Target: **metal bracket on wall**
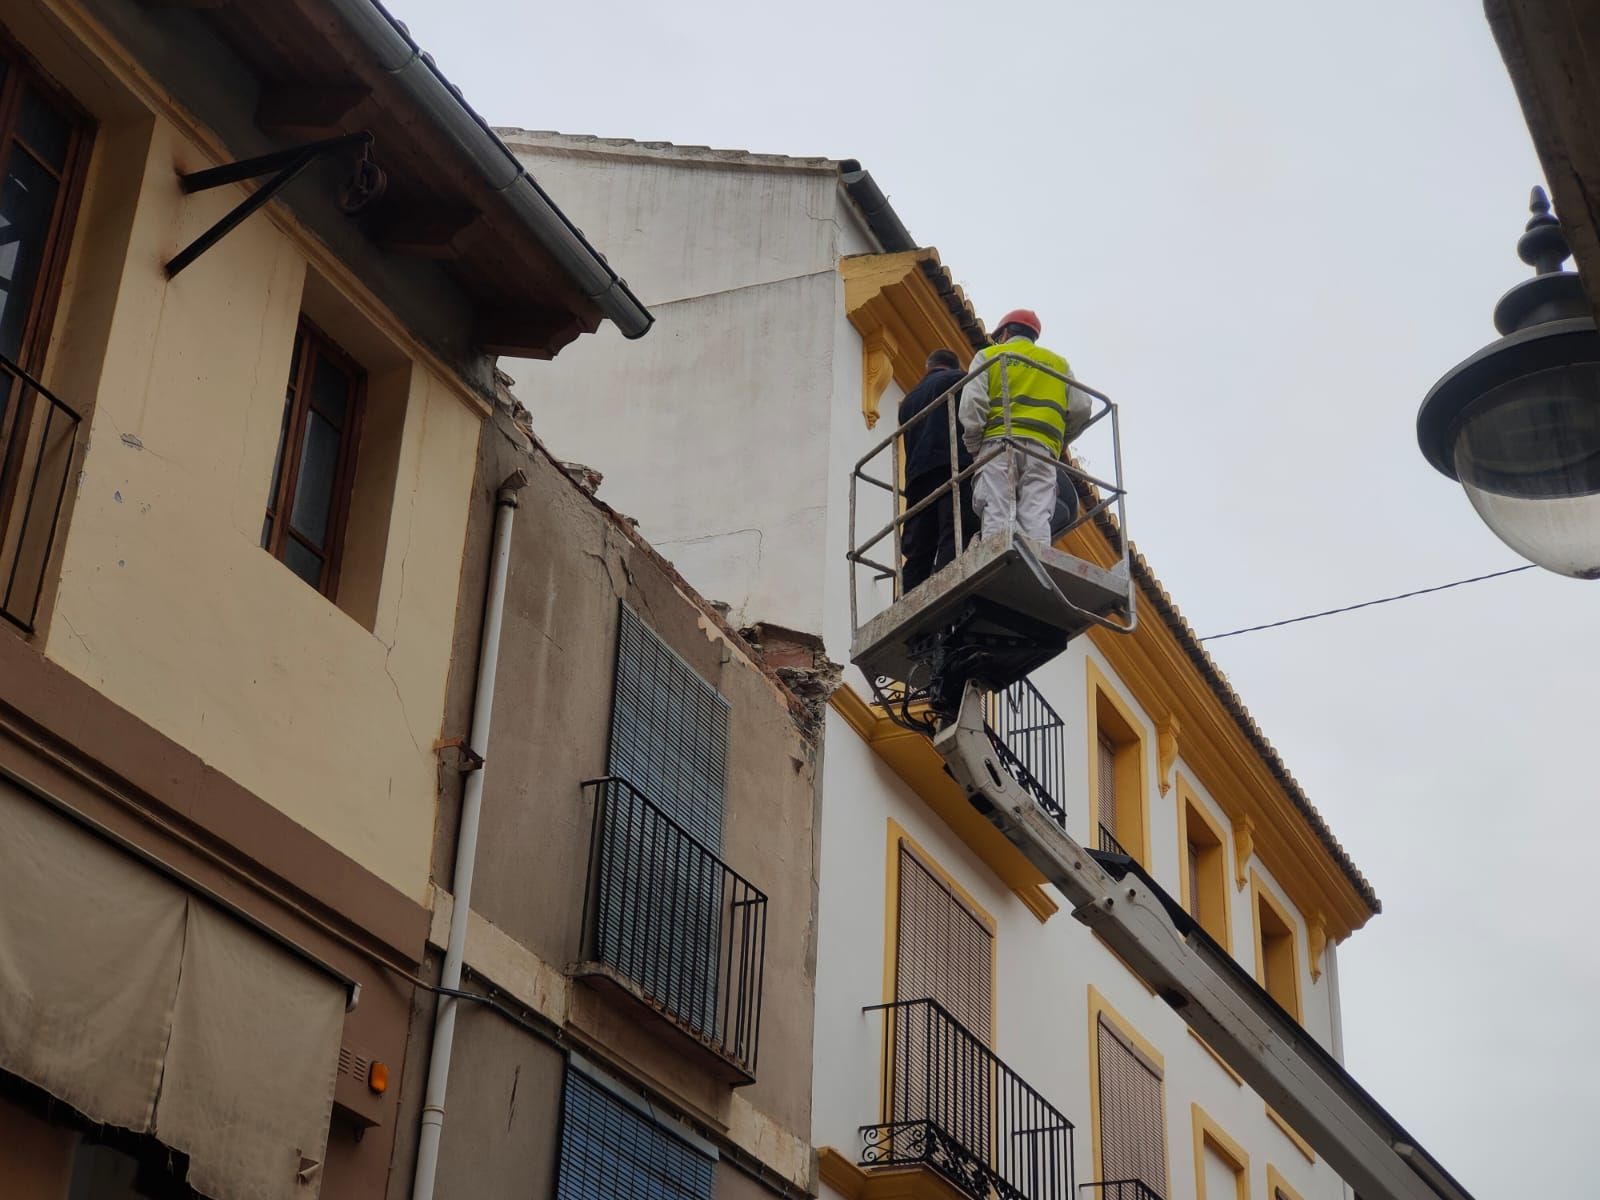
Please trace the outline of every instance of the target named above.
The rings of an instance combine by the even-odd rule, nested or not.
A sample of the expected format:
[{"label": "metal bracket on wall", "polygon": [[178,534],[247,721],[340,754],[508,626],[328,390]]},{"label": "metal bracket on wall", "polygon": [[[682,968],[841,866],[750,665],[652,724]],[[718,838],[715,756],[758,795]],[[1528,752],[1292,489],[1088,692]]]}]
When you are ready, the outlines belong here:
[{"label": "metal bracket on wall", "polygon": [[260,208],[270,201],[280,190],[320,158],[343,149],[360,147],[353,177],[340,198],[341,209],[348,215],[355,215],[380,197],[387,181],[383,171],[369,158],[374,136],[368,131],[358,131],[199,171],[180,174],[180,186],[186,195],[271,174],[268,180],[170,260],[164,268],[169,279],[174,277]]},{"label": "metal bracket on wall", "polygon": [[459,753],[458,766],[464,773],[480,770],[484,765],[484,759],[471,748],[463,736],[437,740],[434,744],[436,754],[452,748]]}]

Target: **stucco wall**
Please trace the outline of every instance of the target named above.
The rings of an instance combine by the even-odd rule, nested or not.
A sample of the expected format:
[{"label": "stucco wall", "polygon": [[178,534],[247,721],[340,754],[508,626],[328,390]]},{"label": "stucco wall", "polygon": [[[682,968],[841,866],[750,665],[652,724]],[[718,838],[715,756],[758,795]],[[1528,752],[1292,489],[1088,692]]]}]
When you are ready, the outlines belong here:
[{"label": "stucco wall", "polygon": [[[501,417],[485,429],[463,576],[462,596],[480,598],[489,557],[493,491],[514,468],[529,473],[515,520],[472,910],[559,973],[578,958],[593,821],[592,796],[580,783],[605,773],[619,600],[625,599],[651,628],[727,699],[730,707],[723,860],[769,897],[758,1081],[738,1091],[738,1102],[802,1143],[809,1137],[815,935],[813,886],[817,751],[795,722],[785,693],[738,648],[668,572],[543,456],[515,445]],[[579,1040],[593,1040],[712,1127],[731,1121],[731,1090],[635,1014],[612,1016],[580,985],[571,988],[567,1017]],[[475,653],[482,617],[475,600],[464,601],[456,633],[457,665],[450,687],[447,727],[464,729],[476,680]],[[497,1120],[493,1097],[480,1095],[469,1074],[453,1076],[449,1148],[455,1125]],[[447,780],[434,867],[442,886],[450,888],[460,780]]]},{"label": "stucco wall", "polygon": [[[183,198],[174,171],[212,165],[199,149],[160,117],[117,115],[96,150],[48,375],[89,416],[88,445],[66,528],[60,580],[44,641],[46,654],[411,897],[425,896],[434,804],[434,741],[439,729],[479,413],[420,364],[409,370],[402,403],[373,407],[372,420],[398,420],[401,427],[370,430],[395,456],[384,545],[357,547],[371,565],[367,629],[259,548],[295,329],[314,249],[262,214],[244,223],[173,282],[160,264],[235,204],[243,193],[229,188]],[[121,244],[125,254],[92,253]]]},{"label": "stucco wall", "polygon": [[821,633],[835,605],[816,564],[840,545],[833,506],[844,494],[832,424],[841,387],[860,411],[860,343],[844,319],[837,259],[869,247],[845,216],[834,169],[723,165],[624,155],[560,153],[512,138],[513,147],[531,171],[628,278],[658,318],[650,337],[631,343],[608,331],[569,349],[553,365],[507,362],[540,435],[560,458],[582,461],[606,474],[601,496],[639,521],[641,530],[702,594],[729,605],[735,626],[761,621]]}]

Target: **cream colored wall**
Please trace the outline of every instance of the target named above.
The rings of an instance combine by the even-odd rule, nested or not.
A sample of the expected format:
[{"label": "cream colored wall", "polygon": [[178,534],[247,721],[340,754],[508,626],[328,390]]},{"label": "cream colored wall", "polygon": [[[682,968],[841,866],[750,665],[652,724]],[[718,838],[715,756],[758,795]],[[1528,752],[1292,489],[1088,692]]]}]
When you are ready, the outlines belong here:
[{"label": "cream colored wall", "polygon": [[[74,258],[47,370],[103,352],[84,463],[65,540],[60,581],[44,644],[47,655],[407,894],[421,899],[426,891],[435,799],[434,740],[439,732],[480,417],[473,406],[420,364],[410,368],[403,408],[387,541],[368,630],[258,547],[308,258],[321,254],[264,214],[254,215],[171,283],[160,264],[238,201],[244,192],[231,188],[184,198],[174,171],[212,164],[170,124],[156,116],[143,157],[97,149],[75,251],[137,194],[125,263]],[[104,341],[75,337],[74,306],[106,307],[106,291],[113,292]]]}]

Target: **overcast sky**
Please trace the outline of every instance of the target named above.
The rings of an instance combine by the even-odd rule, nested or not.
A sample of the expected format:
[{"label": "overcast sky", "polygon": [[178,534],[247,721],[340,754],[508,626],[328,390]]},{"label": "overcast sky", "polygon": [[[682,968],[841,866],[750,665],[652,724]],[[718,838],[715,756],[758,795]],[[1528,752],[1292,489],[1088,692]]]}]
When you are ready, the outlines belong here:
[{"label": "overcast sky", "polygon": [[[1519,562],[1477,520],[1460,489],[1428,468],[1415,447],[1414,410],[1438,375],[1492,337],[1492,302],[1527,272],[1513,252],[1539,165],[1480,6],[1467,0],[1356,0],[1315,6],[1277,2],[864,3],[530,4],[508,0],[391,0],[390,6],[493,124],[863,160],[918,240],[935,246],[987,321],[1019,304],[1041,313],[1047,343],[1122,405],[1131,534],[1199,633],[1212,633],[1500,569]],[[1348,1058],[1352,1071],[1480,1200],[1597,1194],[1593,1158],[1600,1099],[1600,941],[1589,913],[1600,811],[1594,777],[1600,586],[1530,572],[1454,591],[1212,644],[1213,654],[1384,901],[1385,912],[1340,948]]]}]

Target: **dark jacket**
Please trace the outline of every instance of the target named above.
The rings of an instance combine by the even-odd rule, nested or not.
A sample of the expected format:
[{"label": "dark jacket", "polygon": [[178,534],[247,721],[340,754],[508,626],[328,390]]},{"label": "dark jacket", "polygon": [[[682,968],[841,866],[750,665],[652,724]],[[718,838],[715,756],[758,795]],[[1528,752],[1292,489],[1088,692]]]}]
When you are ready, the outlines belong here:
[{"label": "dark jacket", "polygon": [[[949,416],[943,411],[930,414],[909,431],[906,437],[905,478],[909,481],[923,475],[937,472],[947,479],[950,474]],[[928,373],[899,403],[898,418],[901,425],[936,401],[963,376],[964,372],[956,368],[938,368]],[[959,466],[962,470],[971,463],[972,457],[960,443],[958,424],[958,440]],[[955,402],[960,402],[957,392]]]}]

